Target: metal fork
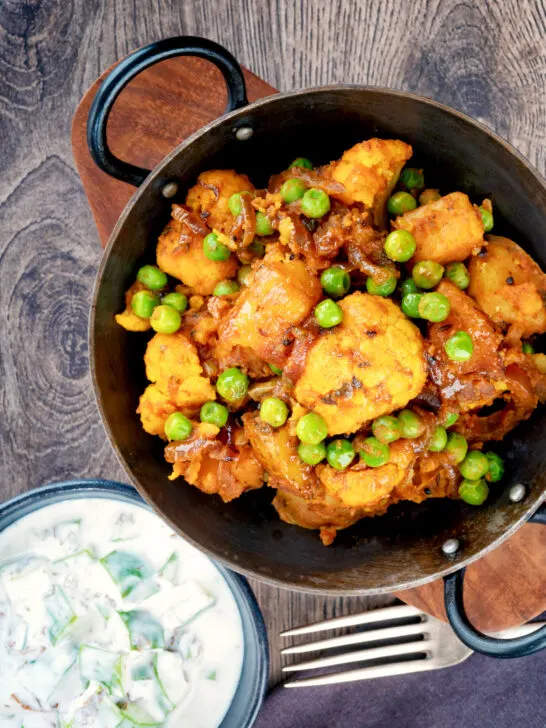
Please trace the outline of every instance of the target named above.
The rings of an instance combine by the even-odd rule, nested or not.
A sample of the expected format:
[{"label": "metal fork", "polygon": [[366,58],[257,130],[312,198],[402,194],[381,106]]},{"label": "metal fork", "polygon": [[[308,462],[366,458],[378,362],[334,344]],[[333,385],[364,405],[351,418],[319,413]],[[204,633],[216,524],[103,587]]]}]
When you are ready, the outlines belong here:
[{"label": "metal fork", "polygon": [[[399,605],[332,619],[282,632],[280,637],[290,637],[343,628],[366,625],[368,629],[351,634],[296,645],[282,649],[281,654],[292,655],[364,644],[371,645],[363,649],[348,651],[285,666],[283,672],[310,670],[354,663],[372,662],[392,658],[388,663],[368,665],[355,669],[286,682],[284,686],[288,688],[334,684],[445,668],[462,662],[472,654],[472,650],[465,646],[456,636],[449,625],[408,605]],[[544,623],[535,622],[497,633],[495,637],[510,638],[530,633],[541,627]],[[379,642],[390,642],[385,645],[373,644]]]}]

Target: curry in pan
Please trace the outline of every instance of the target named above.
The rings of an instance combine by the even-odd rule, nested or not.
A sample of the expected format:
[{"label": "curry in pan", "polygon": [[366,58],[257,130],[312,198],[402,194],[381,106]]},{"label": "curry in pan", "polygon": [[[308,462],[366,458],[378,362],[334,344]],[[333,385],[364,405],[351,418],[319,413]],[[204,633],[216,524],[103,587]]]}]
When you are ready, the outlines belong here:
[{"label": "curry in pan", "polygon": [[473,201],[459,190],[443,194],[426,186],[423,170],[406,166],[413,149],[401,140],[368,139],[347,150],[340,159],[317,169],[304,157],[270,179],[267,189],[256,189],[249,178],[230,169],[202,172],[183,204],[173,204],[172,217],[157,242],[156,265],[143,265],[126,294],[126,308],[115,320],[130,332],[153,332],[145,352],[145,368],[149,382],[137,408],[145,431],[166,440],[165,458],[173,467],[172,476],[228,501],[264,485],[276,490],[273,504],[284,521],[320,531],[323,544],[331,544],[337,532],[366,516],[381,515],[394,502],[449,497],[480,506],[503,475],[503,461],[490,447],[546,400],[546,355],[534,351],[533,338],[546,331],[546,278],[536,263],[513,241],[490,233],[494,224],[491,200]]}]

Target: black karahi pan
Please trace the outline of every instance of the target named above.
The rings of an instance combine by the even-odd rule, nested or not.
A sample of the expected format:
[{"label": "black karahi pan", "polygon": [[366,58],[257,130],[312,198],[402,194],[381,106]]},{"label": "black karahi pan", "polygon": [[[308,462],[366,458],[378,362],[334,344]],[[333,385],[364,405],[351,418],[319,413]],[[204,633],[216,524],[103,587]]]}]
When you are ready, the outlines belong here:
[{"label": "black karahi pan", "polygon": [[[144,432],[134,411],[146,384],[143,361],[146,337],[126,332],[114,322],[114,314],[123,309],[124,294],[142,263],[153,260],[156,240],[168,220],[173,199],[182,199],[200,172],[214,168],[232,168],[248,174],[257,186],[265,186],[270,173],[284,168],[297,156],[307,156],[318,165],[339,157],[344,150],[367,137],[399,138],[414,146],[413,165],[426,168],[428,186],[463,190],[475,199],[492,196],[495,206],[495,232],[515,239],[546,270],[546,183],[522,156],[487,128],[461,113],[423,97],[387,89],[355,86],[322,87],[275,95],[248,105],[243,75],[235,58],[219,45],[201,38],[179,37],[153,43],[129,55],[105,79],[94,100],[88,120],[88,144],[94,160],[105,172],[138,188],[119,219],[111,235],[98,273],[90,327],[92,375],[99,406],[108,436],[126,472],[144,498],[187,540],[234,570],[283,587],[334,595],[375,594],[413,588],[444,576],[447,615],[460,638],[472,649],[500,657],[522,656],[546,646],[546,628],[516,640],[495,640],[480,634],[467,622],[462,601],[464,568],[508,538],[529,519],[545,521],[544,511],[536,511],[546,494],[546,410],[538,409],[528,421],[522,423],[498,445],[508,467],[503,483],[492,488],[487,504],[479,508],[445,499],[417,504],[403,503],[391,508],[385,516],[364,520],[339,534],[333,546],[323,547],[316,532],[281,523],[271,503],[275,491],[264,487],[227,504],[180,481],[169,481],[170,466],[164,461],[162,442]],[[227,113],[188,138],[151,171],[123,162],[110,153],[106,139],[107,117],[119,92],[142,70],[162,60],[184,54],[210,59],[222,72],[229,92]]]}]

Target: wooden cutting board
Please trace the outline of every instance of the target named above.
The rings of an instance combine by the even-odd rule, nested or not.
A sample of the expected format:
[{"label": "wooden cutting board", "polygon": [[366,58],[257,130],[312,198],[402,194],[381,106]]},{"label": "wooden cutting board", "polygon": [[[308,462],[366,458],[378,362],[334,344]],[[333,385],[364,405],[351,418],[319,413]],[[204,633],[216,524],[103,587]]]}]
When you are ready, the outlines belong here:
[{"label": "wooden cutting board", "polygon": [[[226,103],[226,93],[220,71],[204,60],[191,58],[177,58],[151,67],[134,79],[119,97],[109,119],[108,139],[111,150],[119,157],[142,167],[152,169],[177,145],[192,133],[222,113]],[[546,610],[546,527],[526,525],[507,542],[467,569],[465,597],[469,617],[478,628],[492,631],[518,625]],[[86,142],[86,125],[90,104],[106,72],[92,86],[81,101],[73,120],[72,137],[74,158],[98,229],[101,244],[105,246],[114,224],[133,193],[135,188],[110,177],[98,169],[90,157]],[[439,580],[426,586],[396,594],[401,599],[445,620],[443,605],[443,582]],[[275,89],[244,68],[249,101],[277,93]]]}]

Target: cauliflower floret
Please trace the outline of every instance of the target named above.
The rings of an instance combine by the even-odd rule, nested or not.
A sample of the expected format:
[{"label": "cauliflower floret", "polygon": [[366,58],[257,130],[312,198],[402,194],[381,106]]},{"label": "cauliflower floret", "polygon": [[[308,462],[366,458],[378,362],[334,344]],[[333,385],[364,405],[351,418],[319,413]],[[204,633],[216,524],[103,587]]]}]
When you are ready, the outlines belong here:
[{"label": "cauliflower floret", "polygon": [[197,409],[206,402],[216,398],[215,390],[208,378],[202,376],[202,369],[196,349],[184,333],[180,331],[174,334],[155,334],[148,344],[144,357],[146,369],[146,374],[149,380],[157,383],[160,390],[165,393],[178,408]]},{"label": "cauliflower floret", "polygon": [[424,260],[432,260],[442,264],[463,260],[479,250],[483,245],[484,226],[478,208],[471,203],[467,195],[460,192],[453,192],[436,201],[417,208],[397,218],[393,223],[393,228],[407,230],[414,236],[417,246],[412,262]]},{"label": "cauliflower floret", "polygon": [[293,392],[300,404],[320,414],[327,422],[330,435],[353,432],[375,417],[403,407],[421,391],[427,378],[422,338],[417,328],[403,315],[398,306],[388,299],[356,292],[339,301],[345,315],[341,324],[318,338],[309,351],[305,366]]},{"label": "cauliflower floret", "polygon": [[230,196],[238,192],[247,191],[254,191],[254,186],[246,175],[237,173],[233,170],[210,170],[199,175],[197,183],[189,190],[186,200],[187,206],[201,217],[211,229],[215,228],[226,233],[231,229],[234,220],[234,216],[229,209],[228,204]]},{"label": "cauliflower floret", "polygon": [[152,435],[157,435],[165,439],[164,428],[165,422],[170,415],[178,409],[165,392],[161,390],[157,383],[152,383],[146,389],[140,398],[138,407],[136,411],[140,416],[143,429],[148,433]]},{"label": "cauliflower floret", "polygon": [[373,138],[357,144],[345,152],[339,161],[330,165],[331,175],[336,181],[344,185],[346,192],[342,200],[348,204],[361,203],[373,213],[375,224],[380,227],[386,227],[387,220],[386,211],[386,203],[397,181],[404,164],[413,155],[411,146],[400,140],[386,140]]},{"label": "cauliflower floret", "polygon": [[507,238],[491,235],[487,237],[489,244],[484,254],[472,258],[469,265],[470,281],[468,292],[495,323],[505,328],[511,327],[513,343],[521,337],[525,338],[546,331],[546,308],[544,302],[546,295],[546,276],[528,254],[515,243]]},{"label": "cauliflower floret", "polygon": [[149,330],[151,326],[149,319],[143,319],[136,315],[132,309],[131,304],[131,300],[136,293],[142,290],[147,290],[146,286],[137,280],[125,293],[125,299],[126,309],[121,313],[115,315],[115,319],[118,324],[127,330],[133,332],[143,332]]},{"label": "cauliflower floret", "polygon": [[168,224],[159,238],[156,251],[157,265],[165,272],[181,281],[192,289],[195,293],[203,295],[211,295],[217,283],[234,276],[238,266],[236,257],[232,255],[226,261],[210,261],[203,252],[203,242],[204,236],[192,230],[184,223],[179,220],[173,219]]},{"label": "cauliflower floret", "polygon": [[287,355],[285,341],[287,329],[303,322],[311,312],[321,295],[321,287],[318,279],[308,271],[303,261],[297,259],[291,260],[289,255],[279,246],[272,246],[266,256],[255,270],[251,286],[243,290],[230,313],[222,322],[219,332],[218,358],[223,369],[222,360],[229,357],[235,346],[250,349],[265,362],[282,367]]}]

